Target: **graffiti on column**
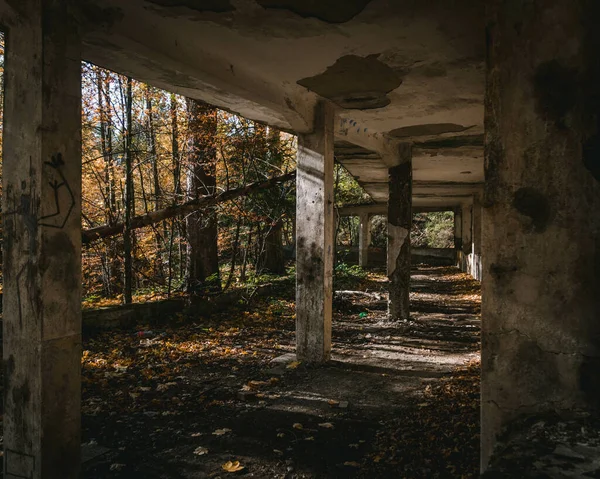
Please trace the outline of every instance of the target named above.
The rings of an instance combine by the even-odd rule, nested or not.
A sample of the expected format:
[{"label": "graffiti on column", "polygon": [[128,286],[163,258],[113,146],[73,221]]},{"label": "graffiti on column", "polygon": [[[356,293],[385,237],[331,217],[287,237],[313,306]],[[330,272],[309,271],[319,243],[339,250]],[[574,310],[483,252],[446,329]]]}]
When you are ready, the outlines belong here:
[{"label": "graffiti on column", "polygon": [[[53,197],[54,205],[54,212],[50,214],[41,217],[38,224],[42,226],[61,229],[65,226],[75,206],[75,197],[71,187],[65,177],[62,168],[65,164],[61,152],[56,155],[51,157],[51,160],[44,162],[45,166],[49,169],[51,178],[49,184],[54,193]],[[67,204],[66,209],[63,205],[61,209],[61,204]],[[51,219],[56,219],[52,223]],[[61,202],[61,197],[64,200]]]}]

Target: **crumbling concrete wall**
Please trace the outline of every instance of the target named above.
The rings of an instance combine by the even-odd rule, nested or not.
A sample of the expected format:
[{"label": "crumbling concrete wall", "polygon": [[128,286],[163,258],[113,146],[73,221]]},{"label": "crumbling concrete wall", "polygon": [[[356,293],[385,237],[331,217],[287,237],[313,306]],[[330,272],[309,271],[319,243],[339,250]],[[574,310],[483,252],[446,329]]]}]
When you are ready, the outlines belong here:
[{"label": "crumbling concrete wall", "polygon": [[332,284],[334,247],[333,171],[334,173],[333,142],[333,130],[334,114],[332,105],[323,103],[319,105],[315,113],[315,131],[310,134],[300,135],[298,139],[297,169],[296,240],[297,247],[296,328],[297,354],[299,359],[310,362],[321,362],[329,359],[331,350]]},{"label": "crumbling concrete wall", "polygon": [[412,153],[410,145],[403,144],[400,148],[399,155],[400,164],[389,169],[388,231],[387,258],[387,271],[389,282],[389,315],[391,320],[409,320],[409,299],[411,259],[410,236],[412,225]]},{"label": "crumbling concrete wall", "polygon": [[6,55],[3,178],[3,287],[4,437],[4,478],[73,479],[78,477],[80,458],[81,285],[81,67],[80,40],[70,2],[55,0],[22,0],[8,3],[15,5],[15,17],[0,19],[9,28]]},{"label": "crumbling concrete wall", "polygon": [[600,294],[600,214],[600,88],[600,30],[596,23],[600,15],[600,3],[586,0],[536,0],[525,2],[506,0],[488,0],[488,50],[486,100],[485,186],[483,239],[482,368],[482,468],[486,467],[499,436],[517,419],[554,410],[567,414],[580,410],[596,416],[600,403]]}]

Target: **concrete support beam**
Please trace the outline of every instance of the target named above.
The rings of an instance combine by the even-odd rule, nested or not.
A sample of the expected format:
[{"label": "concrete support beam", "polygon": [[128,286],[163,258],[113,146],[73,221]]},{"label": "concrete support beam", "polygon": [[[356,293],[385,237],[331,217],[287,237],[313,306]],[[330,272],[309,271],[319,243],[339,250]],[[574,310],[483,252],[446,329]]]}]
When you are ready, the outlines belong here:
[{"label": "concrete support beam", "polygon": [[334,256],[333,157],[334,138],[333,133],[334,112],[331,105],[323,103],[317,107],[315,115],[315,132],[308,134],[300,135],[298,141],[297,172],[297,204],[296,209],[297,249],[296,329],[298,359],[309,362],[322,362],[329,359],[331,348],[332,290],[333,260]]},{"label": "concrete support beam", "polygon": [[472,247],[470,264],[471,266],[470,273],[474,279],[481,281],[482,277],[482,256],[481,245],[482,223],[482,205],[479,196],[475,196],[472,209]]},{"label": "concrete support beam", "polygon": [[457,208],[454,213],[454,246],[456,254],[456,264],[460,269],[462,262],[462,210],[459,208]]},{"label": "concrete support beam", "polygon": [[412,153],[410,144],[402,144],[399,149],[400,163],[389,169],[388,233],[387,266],[389,285],[389,315],[391,320],[404,320],[409,319],[409,298],[411,261],[410,244],[410,233],[412,225]]},{"label": "concrete support beam", "polygon": [[590,414],[597,418],[600,399],[600,296],[598,292],[600,285],[600,130],[600,65],[598,61],[600,34],[596,21],[600,13],[599,3],[580,0],[554,0],[526,2],[507,0],[487,0],[486,142],[483,242],[482,367],[482,469],[486,468],[495,445],[505,431],[515,430],[520,420],[552,413],[568,415]]},{"label": "concrete support beam", "polygon": [[361,214],[359,218],[360,218],[359,235],[359,264],[362,268],[366,268],[368,265],[368,248],[370,244],[371,240],[371,223],[369,214]]},{"label": "concrete support beam", "polygon": [[81,289],[81,67],[80,41],[70,2],[61,0],[19,0],[18,19],[7,27],[3,184],[3,223],[4,233],[3,284],[3,359],[5,367],[4,412],[4,478],[73,479],[79,477],[80,453]]},{"label": "concrete support beam", "polygon": [[[340,216],[352,216],[361,215],[366,213],[371,216],[380,215],[386,216],[388,212],[387,204],[383,203],[377,203],[379,204],[359,205],[349,205],[338,208],[337,211]],[[434,206],[430,207],[422,206],[413,206],[412,209],[413,214],[420,213],[440,212],[451,211],[455,208],[452,206]]]},{"label": "concrete support beam", "polygon": [[461,258],[462,258],[460,267],[463,272],[470,273],[470,264],[472,249],[472,204],[465,204],[462,208],[461,218],[462,222],[461,230],[462,236],[462,251]]}]

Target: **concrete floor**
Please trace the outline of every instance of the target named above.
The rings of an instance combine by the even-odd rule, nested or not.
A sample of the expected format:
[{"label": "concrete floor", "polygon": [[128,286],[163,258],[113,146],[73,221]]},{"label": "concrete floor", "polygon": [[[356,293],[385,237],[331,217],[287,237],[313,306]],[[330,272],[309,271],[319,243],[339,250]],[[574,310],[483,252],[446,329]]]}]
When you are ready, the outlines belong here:
[{"label": "concrete floor", "polygon": [[[224,311],[220,318],[197,319],[197,324],[165,328],[165,339],[155,347],[173,351],[191,348],[198,331],[225,323],[226,337],[220,337],[220,347],[231,338],[232,346],[250,351],[232,366],[227,356],[199,352],[176,362],[183,365],[169,376],[166,369],[160,383],[172,385],[162,388],[153,377],[141,378],[132,369],[148,370],[141,356],[130,366],[131,378],[112,376],[99,359],[115,345],[110,333],[87,344],[95,368],[84,370],[84,439],[110,449],[109,453],[86,464],[84,478],[191,478],[220,477],[222,464],[230,460],[240,460],[248,477],[270,478],[365,477],[388,477],[396,471],[406,477],[445,477],[430,460],[417,457],[428,448],[411,442],[404,446],[393,438],[402,418],[413,418],[430,408],[430,418],[450,416],[450,421],[463,420],[465,414],[442,410],[450,405],[430,399],[427,392],[444,386],[453,372],[479,359],[479,297],[478,284],[453,268],[418,268],[413,276],[413,319],[400,325],[387,323],[381,302],[368,299],[334,301],[334,360],[322,367],[287,367],[293,358],[274,359],[293,350],[293,310],[281,309],[281,327],[269,320],[270,330],[259,319],[233,327],[238,316],[271,318],[272,308],[262,301],[244,311]],[[440,436],[469,439],[474,448],[469,467],[464,464],[465,453],[455,460],[465,478],[477,472],[477,433],[455,430],[453,426],[435,426],[449,429]],[[412,446],[414,459],[399,465],[396,460],[375,460],[380,451]],[[384,290],[384,275],[374,273],[355,287],[374,292]],[[256,388],[243,393],[250,381],[265,381]],[[94,373],[108,381],[102,387],[93,382]],[[448,463],[438,446],[431,454]],[[202,456],[193,453],[200,446],[210,451]],[[96,394],[105,396],[102,405],[93,401]],[[124,350],[120,360],[137,353]],[[471,409],[476,429],[478,409]],[[231,429],[222,435],[214,435],[216,429]],[[423,434],[414,425],[409,428],[419,436]],[[124,397],[125,393],[134,393],[135,400]]]}]

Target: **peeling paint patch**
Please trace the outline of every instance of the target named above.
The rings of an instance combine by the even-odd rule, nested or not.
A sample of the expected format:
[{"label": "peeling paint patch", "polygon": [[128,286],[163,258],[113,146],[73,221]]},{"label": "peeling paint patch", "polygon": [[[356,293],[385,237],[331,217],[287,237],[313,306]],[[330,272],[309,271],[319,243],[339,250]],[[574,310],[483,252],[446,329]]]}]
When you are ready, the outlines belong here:
[{"label": "peeling paint patch", "polygon": [[320,0],[256,0],[258,4],[265,8],[288,10],[304,18],[316,18],[328,23],[344,23],[349,21],[364,10],[364,9],[372,0],[330,0],[326,1]]},{"label": "peeling paint patch", "polygon": [[551,219],[551,208],[547,197],[537,190],[530,187],[519,188],[515,194],[513,199],[512,206],[521,214],[530,218],[533,228],[536,233],[541,233],[545,231]]},{"label": "peeling paint patch", "polygon": [[578,74],[576,70],[568,68],[562,65],[556,60],[541,63],[536,69],[534,80],[534,91],[536,102],[536,109],[539,116],[545,120],[552,121],[559,127],[564,128],[566,115],[572,110],[576,103],[579,89],[578,80]]},{"label": "peeling paint patch", "polygon": [[582,153],[584,165],[596,180],[596,181],[600,181],[600,135],[595,135],[582,144]]},{"label": "peeling paint patch", "polygon": [[390,135],[399,138],[432,135],[437,135],[446,133],[462,132],[474,127],[472,126],[464,126],[459,124],[447,123],[439,123],[435,124],[427,124],[415,125],[394,129],[389,132]]},{"label": "peeling paint patch", "polygon": [[105,29],[109,29],[123,17],[123,13],[120,9],[113,7],[108,7],[104,8],[89,2],[81,2],[81,13],[83,17],[82,22],[85,28],[96,29],[100,28]]},{"label": "peeling paint patch", "polygon": [[229,0],[146,0],[147,2],[164,7],[183,7],[200,12],[208,12],[221,13],[233,11],[235,9]]},{"label": "peeling paint patch", "polygon": [[394,254],[394,258],[390,258],[388,265],[388,276],[390,276],[395,272],[398,257],[400,254],[405,241],[409,233],[408,229],[388,223],[388,250]]},{"label": "peeling paint patch", "polygon": [[347,55],[340,58],[324,72],[315,76],[302,79],[296,82],[321,96],[331,100],[341,107],[348,109],[375,109],[387,106],[391,100],[386,95],[401,85],[402,79],[392,68],[378,60],[378,55],[371,55],[364,57],[353,55]]},{"label": "peeling paint patch", "polygon": [[484,134],[477,134],[475,135],[464,135],[446,138],[430,140],[428,141],[414,143],[414,148],[450,148],[468,146],[484,146]]}]

